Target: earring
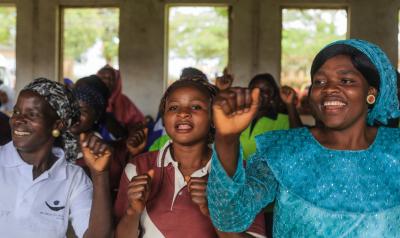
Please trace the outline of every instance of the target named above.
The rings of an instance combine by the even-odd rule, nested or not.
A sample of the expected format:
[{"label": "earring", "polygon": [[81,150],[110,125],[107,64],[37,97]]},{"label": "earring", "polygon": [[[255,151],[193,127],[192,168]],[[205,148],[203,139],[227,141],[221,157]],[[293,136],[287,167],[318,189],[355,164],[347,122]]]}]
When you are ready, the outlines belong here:
[{"label": "earring", "polygon": [[56,129],[52,130],[52,135],[54,138],[58,138],[60,135],[60,130]]},{"label": "earring", "polygon": [[370,94],[369,94],[366,99],[366,100],[369,105],[373,105],[374,104],[376,99],[374,95]]}]

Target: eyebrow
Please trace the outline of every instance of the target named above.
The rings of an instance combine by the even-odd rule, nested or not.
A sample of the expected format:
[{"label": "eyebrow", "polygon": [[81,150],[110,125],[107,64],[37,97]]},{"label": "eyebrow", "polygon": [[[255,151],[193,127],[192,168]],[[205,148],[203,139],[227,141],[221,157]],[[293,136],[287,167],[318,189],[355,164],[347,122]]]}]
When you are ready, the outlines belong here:
[{"label": "eyebrow", "polygon": [[337,72],[340,74],[357,74],[357,72],[355,70],[351,69],[346,69],[342,70],[338,70]]}]

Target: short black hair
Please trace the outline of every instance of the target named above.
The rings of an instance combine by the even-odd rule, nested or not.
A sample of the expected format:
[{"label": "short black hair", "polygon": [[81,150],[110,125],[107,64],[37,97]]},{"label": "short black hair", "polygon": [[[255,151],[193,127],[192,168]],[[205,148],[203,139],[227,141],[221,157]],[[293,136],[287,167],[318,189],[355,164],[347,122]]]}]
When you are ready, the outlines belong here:
[{"label": "short black hair", "polygon": [[362,52],[354,47],[344,44],[335,44],[328,46],[319,52],[314,59],[312,65],[310,73],[311,73],[311,79],[314,75],[327,60],[336,56],[341,55],[349,56],[353,65],[363,76],[366,80],[370,86],[374,87],[378,92],[379,90],[380,78],[379,73],[375,66],[371,61],[368,56],[367,56]]}]

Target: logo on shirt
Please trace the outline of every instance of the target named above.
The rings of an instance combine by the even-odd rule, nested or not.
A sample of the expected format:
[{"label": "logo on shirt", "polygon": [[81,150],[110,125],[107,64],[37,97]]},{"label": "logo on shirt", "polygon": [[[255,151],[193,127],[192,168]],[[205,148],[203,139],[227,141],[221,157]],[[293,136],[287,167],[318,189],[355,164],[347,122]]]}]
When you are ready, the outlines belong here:
[{"label": "logo on shirt", "polygon": [[60,202],[61,201],[56,200],[54,202],[53,200],[53,205],[55,206],[50,205],[47,201],[45,203],[49,209],[51,209],[53,211],[57,211],[61,210],[65,208],[65,206],[58,206]]}]

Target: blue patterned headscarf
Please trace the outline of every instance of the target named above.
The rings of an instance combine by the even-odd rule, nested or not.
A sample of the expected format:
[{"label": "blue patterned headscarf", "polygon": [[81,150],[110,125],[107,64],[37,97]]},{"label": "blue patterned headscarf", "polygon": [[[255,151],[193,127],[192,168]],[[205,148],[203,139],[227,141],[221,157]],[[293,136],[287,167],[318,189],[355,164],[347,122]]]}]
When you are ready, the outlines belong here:
[{"label": "blue patterned headscarf", "polygon": [[65,157],[68,161],[72,161],[76,160],[77,156],[77,149],[78,143],[74,136],[67,129],[77,122],[79,119],[80,113],[79,108],[79,104],[73,95],[72,92],[63,85],[57,82],[44,78],[38,78],[31,83],[24,87],[23,90],[28,90],[33,91],[37,93],[45,99],[54,110],[58,116],[64,124],[66,128],[61,132],[61,136],[63,144],[64,149]]},{"label": "blue patterned headscarf", "polygon": [[366,41],[357,39],[350,39],[348,40],[340,40],[332,43],[327,46],[343,44],[353,47],[365,54],[378,71],[379,75],[379,92],[373,108],[368,111],[367,122],[370,126],[377,122],[387,125],[388,119],[400,117],[399,103],[397,95],[397,78],[396,71],[385,53],[376,45]]}]

